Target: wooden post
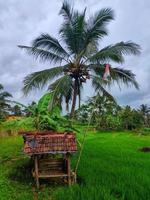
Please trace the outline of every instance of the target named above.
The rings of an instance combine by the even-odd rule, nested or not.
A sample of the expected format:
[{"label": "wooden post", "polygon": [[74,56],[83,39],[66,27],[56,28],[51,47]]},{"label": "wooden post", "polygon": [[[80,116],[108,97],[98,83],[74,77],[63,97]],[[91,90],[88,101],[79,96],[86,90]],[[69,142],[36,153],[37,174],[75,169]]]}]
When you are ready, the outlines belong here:
[{"label": "wooden post", "polygon": [[70,157],[68,153],[67,158],[67,167],[68,181],[68,185],[71,185],[71,170],[70,161]]},{"label": "wooden post", "polygon": [[39,183],[38,170],[38,156],[36,154],[35,159],[35,175],[37,188],[39,189]]}]

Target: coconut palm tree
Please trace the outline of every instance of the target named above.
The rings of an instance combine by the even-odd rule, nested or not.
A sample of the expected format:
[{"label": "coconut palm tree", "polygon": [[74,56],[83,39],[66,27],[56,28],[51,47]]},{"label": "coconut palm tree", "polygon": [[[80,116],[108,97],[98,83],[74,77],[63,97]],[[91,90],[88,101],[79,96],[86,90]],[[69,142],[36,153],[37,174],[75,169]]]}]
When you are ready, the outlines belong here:
[{"label": "coconut palm tree", "polygon": [[11,111],[13,115],[18,116],[22,116],[23,114],[23,113],[20,106],[18,105],[14,105],[13,107],[12,105]]},{"label": "coconut palm tree", "polygon": [[141,104],[139,110],[144,116],[150,113],[150,107],[147,107],[149,106],[145,104]]},{"label": "coconut palm tree", "polygon": [[2,84],[0,84],[0,118],[3,118],[8,112],[9,110],[10,112],[10,107],[9,102],[10,102],[9,98],[13,96],[9,93],[5,91],[4,92],[4,88]]},{"label": "coconut palm tree", "polygon": [[138,110],[142,115],[144,120],[144,124],[147,126],[148,125],[148,121],[150,112],[150,107],[147,107],[149,106],[145,104],[141,104],[139,110]]},{"label": "coconut palm tree", "polygon": [[86,9],[81,13],[73,9],[71,5],[65,1],[62,6],[59,14],[63,17],[63,22],[60,28],[59,33],[60,38],[58,39],[48,34],[42,34],[33,41],[31,46],[25,46],[19,45],[19,47],[24,49],[36,58],[51,63],[58,65],[41,71],[35,72],[25,77],[23,90],[26,95],[33,89],[42,88],[48,83],[48,90],[53,92],[54,100],[51,105],[58,99],[61,101],[65,100],[67,107],[70,102],[72,102],[71,111],[71,115],[73,117],[78,98],[80,104],[81,95],[83,83],[86,83],[87,79],[90,79],[95,90],[109,96],[109,94],[106,90],[106,86],[116,82],[119,84],[123,83],[128,86],[132,85],[138,89],[138,85],[135,79],[135,75],[129,70],[115,67],[110,67],[110,72],[111,76],[109,81],[102,79],[105,68],[105,64],[111,61],[121,64],[124,62],[124,55],[129,55],[131,54],[136,55],[140,53],[140,46],[130,41],[126,42],[121,42],[104,47],[106,48],[99,49],[99,43],[103,38],[103,37],[108,35],[107,27],[108,23],[114,19],[114,13],[112,9],[108,8],[101,9],[92,16],[87,19],[86,13]]},{"label": "coconut palm tree", "polygon": [[88,105],[92,108],[90,109],[94,111],[95,109],[95,113],[99,116],[101,116],[105,114],[111,114],[109,113],[113,114],[119,109],[119,105],[117,105],[116,101],[110,96],[102,95],[98,92],[96,95],[96,96],[91,97],[88,102]]}]

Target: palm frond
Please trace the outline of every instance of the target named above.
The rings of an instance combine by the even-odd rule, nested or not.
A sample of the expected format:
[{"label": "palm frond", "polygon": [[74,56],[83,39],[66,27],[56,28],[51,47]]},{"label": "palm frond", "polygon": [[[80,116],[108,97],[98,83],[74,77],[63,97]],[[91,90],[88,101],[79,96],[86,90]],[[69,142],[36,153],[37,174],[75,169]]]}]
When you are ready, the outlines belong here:
[{"label": "palm frond", "polygon": [[60,44],[58,40],[57,39],[53,37],[48,34],[41,34],[40,36],[35,39],[32,43],[32,46],[35,48],[43,48],[50,51],[55,54],[58,55],[65,56],[67,59],[69,56],[69,55],[65,50]]},{"label": "palm frond", "polygon": [[[94,41],[90,42],[86,47],[86,44],[84,48],[86,49],[83,50],[83,54],[82,54],[85,58],[89,58],[90,57],[98,52],[98,46],[97,42]],[[85,61],[84,61],[85,63],[87,62]]]},{"label": "palm frond", "polygon": [[1,92],[0,95],[0,99],[3,99],[12,97],[12,96],[9,92],[3,91],[5,92]]},{"label": "palm frond", "polygon": [[51,92],[53,92],[53,98],[51,102],[50,101],[49,110],[50,108],[50,111],[53,106],[55,101],[59,101],[60,103],[61,104],[63,100],[63,97],[67,105],[67,108],[70,101],[71,101],[73,88],[72,80],[70,76],[66,75],[58,79],[53,83],[49,85],[48,90]]},{"label": "palm frond", "polygon": [[2,101],[0,99],[0,111],[1,109],[4,110],[11,107],[8,103],[12,102],[8,100]]},{"label": "palm frond", "polygon": [[86,39],[86,46],[93,41],[97,41],[97,40],[102,38],[103,36],[107,35],[107,31],[106,26],[110,21],[114,19],[114,13],[112,9],[108,8],[103,8],[105,9],[102,9],[96,13],[92,18],[91,16],[88,22],[87,21],[88,26],[87,24]]},{"label": "palm frond", "polygon": [[149,114],[150,112],[150,107],[146,104],[141,104],[139,109],[137,110],[143,113],[145,116],[145,114]]},{"label": "palm frond", "polygon": [[59,14],[63,16],[66,23],[69,23],[71,21],[73,13],[74,13],[73,8],[70,6],[72,5],[67,2],[69,1],[64,1],[60,11]]},{"label": "palm frond", "polygon": [[119,63],[123,63],[124,62],[124,58],[123,55],[132,55],[130,54],[136,55],[140,54],[140,46],[134,43],[129,41],[130,42],[120,42],[114,45],[110,45],[104,48],[98,52],[94,55],[89,58],[90,61],[94,63],[102,63],[112,61]]},{"label": "palm frond", "polygon": [[56,63],[61,62],[64,60],[64,57],[63,57],[58,54],[58,55],[47,50],[41,49],[39,48],[26,46],[18,45],[19,48],[25,49],[28,53],[32,55],[37,59],[39,58],[41,61],[46,61],[46,60],[50,62],[50,63],[52,62]]},{"label": "palm frond", "polygon": [[105,70],[105,69],[104,65],[95,64],[91,65],[88,65],[88,67],[91,71],[94,76],[96,75],[96,76],[100,77],[100,80],[102,85],[106,85],[111,86],[113,82],[114,83],[116,82],[119,86],[120,82],[122,85],[122,83],[126,85],[126,86],[130,86],[132,85],[137,89],[139,89],[139,86],[135,78],[135,74],[134,74],[129,70],[125,69],[117,68],[110,67],[110,81],[108,82],[109,81],[104,81],[102,78],[104,74]]},{"label": "palm frond", "polygon": [[85,14],[86,10],[84,10],[84,12],[80,14],[79,12],[74,12],[73,11],[71,20],[65,21],[62,25],[60,31],[61,38],[62,38],[65,43],[66,43],[68,48],[71,53],[72,54],[76,54],[76,55],[80,53],[83,48],[84,41],[85,35],[85,29],[86,25],[85,18]]},{"label": "palm frond", "polygon": [[88,67],[87,68],[92,72],[92,75],[94,72],[94,75],[97,75],[101,77],[102,78],[104,74],[105,68],[106,67],[102,64],[90,64],[86,66]]},{"label": "palm frond", "polygon": [[55,78],[61,75],[62,75],[64,70],[67,65],[63,66],[55,67],[54,68],[42,70],[42,71],[35,72],[26,76],[24,80],[24,84],[23,91],[25,95],[26,95],[32,90],[36,88],[43,88],[48,82],[49,81],[50,81]]},{"label": "palm frond", "polygon": [[0,90],[3,90],[4,88],[2,84],[0,84]]},{"label": "palm frond", "polygon": [[1,89],[0,96],[0,114],[5,115],[6,113],[7,115],[10,110],[10,106],[11,107],[9,103],[12,101],[8,98],[11,98],[12,96],[10,93],[3,90],[4,88],[2,84],[0,84],[0,91]]},{"label": "palm frond", "polygon": [[103,81],[100,77],[96,76],[93,76],[92,79],[92,84],[95,89],[95,91],[99,92],[99,95],[101,92],[103,96],[107,97],[107,99],[112,100],[110,101],[116,102],[116,101],[112,95],[101,85],[103,85]]},{"label": "palm frond", "polygon": [[122,83],[126,85],[126,86],[130,86],[132,85],[137,89],[139,89],[139,84],[137,82],[135,78],[135,74],[134,74],[129,70],[117,68],[110,68],[111,78],[112,80],[117,82],[118,83]]}]

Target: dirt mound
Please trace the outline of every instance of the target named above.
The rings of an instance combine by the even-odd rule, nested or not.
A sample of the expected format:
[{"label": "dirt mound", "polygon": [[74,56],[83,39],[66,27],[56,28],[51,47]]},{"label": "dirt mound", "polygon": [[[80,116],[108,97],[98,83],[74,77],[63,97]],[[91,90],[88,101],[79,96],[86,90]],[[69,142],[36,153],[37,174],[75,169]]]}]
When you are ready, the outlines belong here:
[{"label": "dirt mound", "polygon": [[150,147],[144,147],[140,149],[140,151],[145,152],[150,152]]}]

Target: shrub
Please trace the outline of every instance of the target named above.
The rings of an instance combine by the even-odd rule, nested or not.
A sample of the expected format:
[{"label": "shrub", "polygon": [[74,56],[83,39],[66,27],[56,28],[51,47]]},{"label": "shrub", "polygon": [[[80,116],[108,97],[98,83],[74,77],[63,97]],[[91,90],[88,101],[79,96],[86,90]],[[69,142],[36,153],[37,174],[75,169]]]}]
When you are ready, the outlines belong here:
[{"label": "shrub", "polygon": [[121,120],[119,116],[107,115],[102,116],[104,117],[100,117],[96,126],[97,126],[97,129],[110,130],[120,130],[122,127]]}]

